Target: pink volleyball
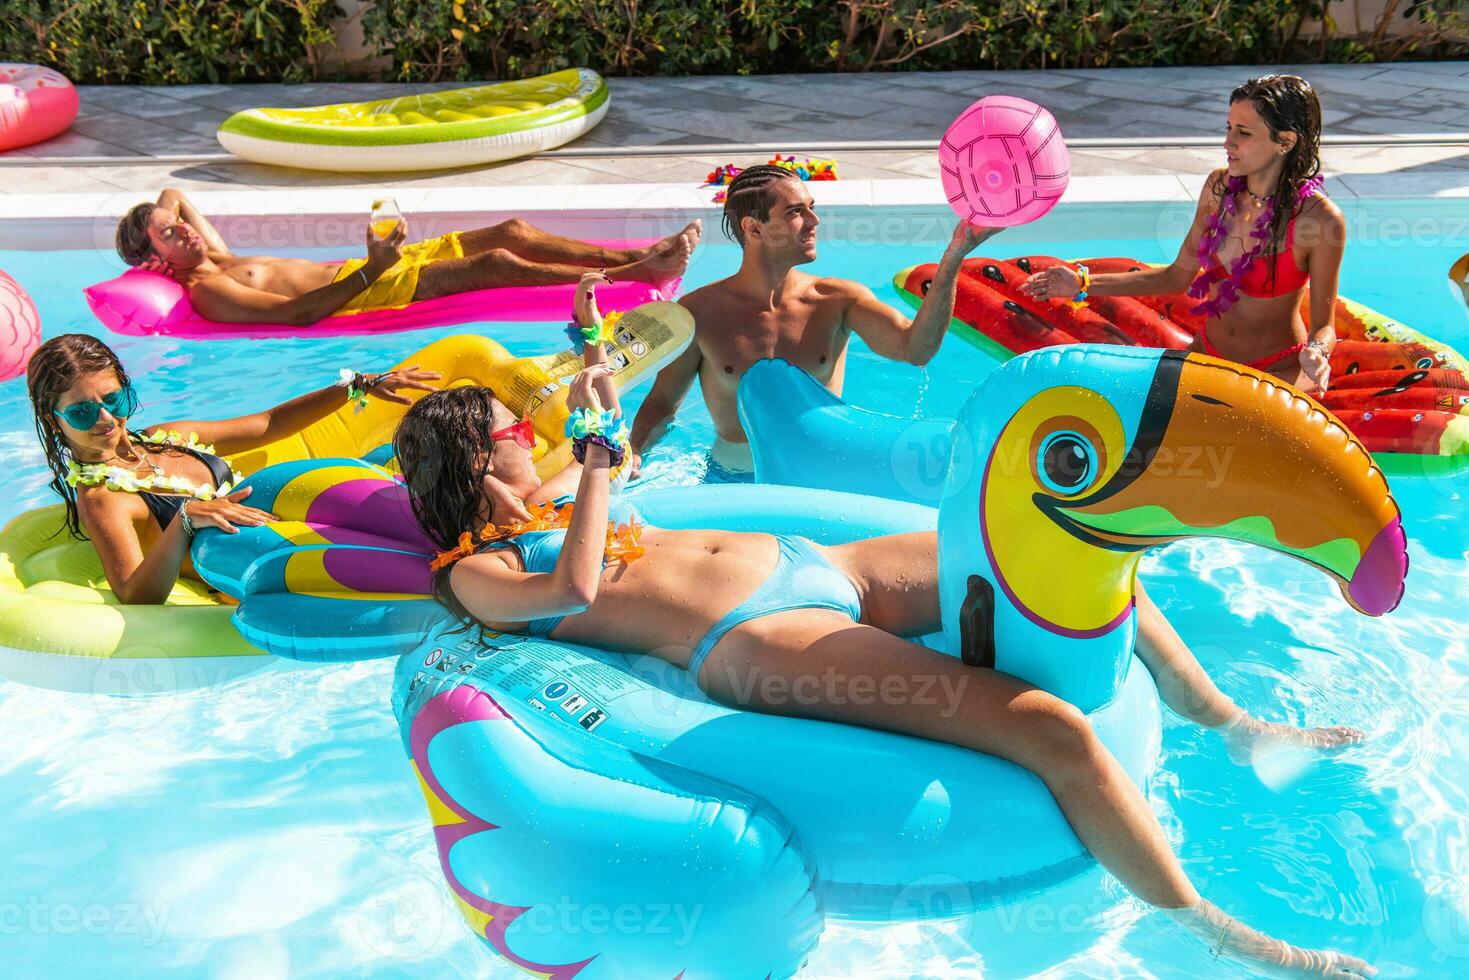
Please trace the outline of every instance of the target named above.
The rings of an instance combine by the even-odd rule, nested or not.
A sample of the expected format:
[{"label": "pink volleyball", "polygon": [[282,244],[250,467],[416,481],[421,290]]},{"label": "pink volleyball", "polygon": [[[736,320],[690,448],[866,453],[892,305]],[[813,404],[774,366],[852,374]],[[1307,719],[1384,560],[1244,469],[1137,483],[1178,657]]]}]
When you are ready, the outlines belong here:
[{"label": "pink volleyball", "polygon": [[24,374],[29,357],[41,343],[40,317],[32,300],[23,288],[4,271],[0,269],[0,383]]},{"label": "pink volleyball", "polygon": [[1014,226],[1041,218],[1059,201],[1069,183],[1070,167],[1069,153],[1056,120],[1048,110],[1025,99],[996,95],[985,97],[966,109],[949,127],[939,148],[942,183],[948,201],[960,218],[980,226]]}]

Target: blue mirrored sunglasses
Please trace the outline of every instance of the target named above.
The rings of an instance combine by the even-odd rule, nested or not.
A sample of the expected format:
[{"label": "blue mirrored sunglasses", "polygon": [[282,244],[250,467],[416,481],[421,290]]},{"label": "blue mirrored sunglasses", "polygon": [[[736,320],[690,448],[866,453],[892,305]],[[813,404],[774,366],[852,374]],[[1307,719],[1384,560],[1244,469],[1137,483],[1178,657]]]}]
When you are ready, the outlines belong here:
[{"label": "blue mirrored sunglasses", "polygon": [[81,431],[90,430],[97,422],[101,412],[105,408],[109,414],[118,419],[125,419],[136,414],[139,406],[135,391],[131,385],[127,385],[103,397],[102,401],[86,401],[73,403],[63,410],[53,409],[54,414],[58,415],[72,428]]}]

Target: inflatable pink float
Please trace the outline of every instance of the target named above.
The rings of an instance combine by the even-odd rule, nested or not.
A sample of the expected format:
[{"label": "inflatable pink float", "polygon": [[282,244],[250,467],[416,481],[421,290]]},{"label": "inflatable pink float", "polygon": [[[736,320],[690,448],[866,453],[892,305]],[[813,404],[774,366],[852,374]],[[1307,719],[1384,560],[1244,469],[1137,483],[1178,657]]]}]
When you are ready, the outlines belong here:
[{"label": "inflatable pink float", "polygon": [[[412,303],[399,308],[337,314],[311,325],[225,323],[206,319],[195,311],[184,288],[174,280],[157,272],[133,268],[115,278],[83,289],[87,302],[98,319],[112,331],[130,335],[167,335],[190,339],[256,338],[301,335],[341,335],[370,334],[422,329],[465,322],[551,321],[570,317],[575,284],[486,289]],[[661,286],[625,281],[598,288],[598,301],[603,309],[626,310],[650,301],[674,299],[682,280],[675,279]],[[638,247],[651,242],[609,243],[617,247]]]},{"label": "inflatable pink float", "polygon": [[0,383],[24,374],[29,358],[41,342],[40,318],[33,301],[23,288],[8,274],[0,269]]},{"label": "inflatable pink float", "polygon": [[77,116],[79,108],[78,94],[71,82],[56,71],[39,65],[19,63],[0,63],[0,152],[33,144],[50,138],[66,130]]}]

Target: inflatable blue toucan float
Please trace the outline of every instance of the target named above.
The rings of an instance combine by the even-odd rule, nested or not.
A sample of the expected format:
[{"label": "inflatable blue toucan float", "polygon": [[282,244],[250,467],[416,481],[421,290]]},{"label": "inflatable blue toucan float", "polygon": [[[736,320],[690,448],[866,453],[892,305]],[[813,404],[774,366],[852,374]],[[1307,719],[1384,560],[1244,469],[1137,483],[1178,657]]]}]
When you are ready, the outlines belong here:
[{"label": "inflatable blue toucan float", "polygon": [[[266,468],[251,479],[252,502],[284,520],[228,536],[204,530],[192,548],[200,574],[241,601],[237,618],[253,643],[284,656],[322,661],[398,656],[393,702],[452,900],[474,932],[502,959],[543,978],[780,978],[798,971],[830,916],[886,921],[907,915],[957,914],[1052,887],[1092,863],[1038,778],[1006,762],[945,744],[839,725],[736,711],[708,701],[684,672],[652,656],[625,655],[543,639],[462,628],[426,597],[429,546],[413,526],[403,487],[387,472],[362,461],[331,460]],[[915,422],[855,410],[782,361],[755,365],[741,384],[740,407],[760,476],[781,486],[695,486],[637,494],[637,506],[652,525],[795,533],[826,543],[938,527],[943,634],[927,640],[976,666],[1012,672],[1076,704],[1134,779],[1145,783],[1156,762],[1160,715],[1151,678],[1133,657],[1135,568],[1146,548],[1198,534],[1250,542],[1299,558],[1337,579],[1349,604],[1372,616],[1391,610],[1401,596],[1407,560],[1397,508],[1371,458],[1338,422],[1292,389],[1244,367],[1176,352],[1075,346],[1023,355],[987,377],[957,420]],[[934,441],[949,447],[936,467]]]}]

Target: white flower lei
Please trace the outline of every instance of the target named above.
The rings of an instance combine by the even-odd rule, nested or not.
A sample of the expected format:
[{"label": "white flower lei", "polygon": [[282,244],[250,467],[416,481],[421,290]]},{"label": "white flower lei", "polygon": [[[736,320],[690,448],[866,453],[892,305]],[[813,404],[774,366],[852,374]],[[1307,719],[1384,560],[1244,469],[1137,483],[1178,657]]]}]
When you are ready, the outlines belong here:
[{"label": "white flower lei", "polygon": [[[227,495],[243,477],[231,470],[231,479],[218,487],[196,485],[184,477],[160,475],[141,476],[129,468],[103,463],[80,464],[73,459],[69,463],[65,481],[70,486],[105,486],[107,490],[133,493],[154,492],[188,496],[200,500],[210,500]],[[186,439],[177,431],[160,431],[150,435],[138,435],[136,441],[151,447],[176,446],[213,455],[214,446],[198,442],[196,433],[190,433]]]}]

